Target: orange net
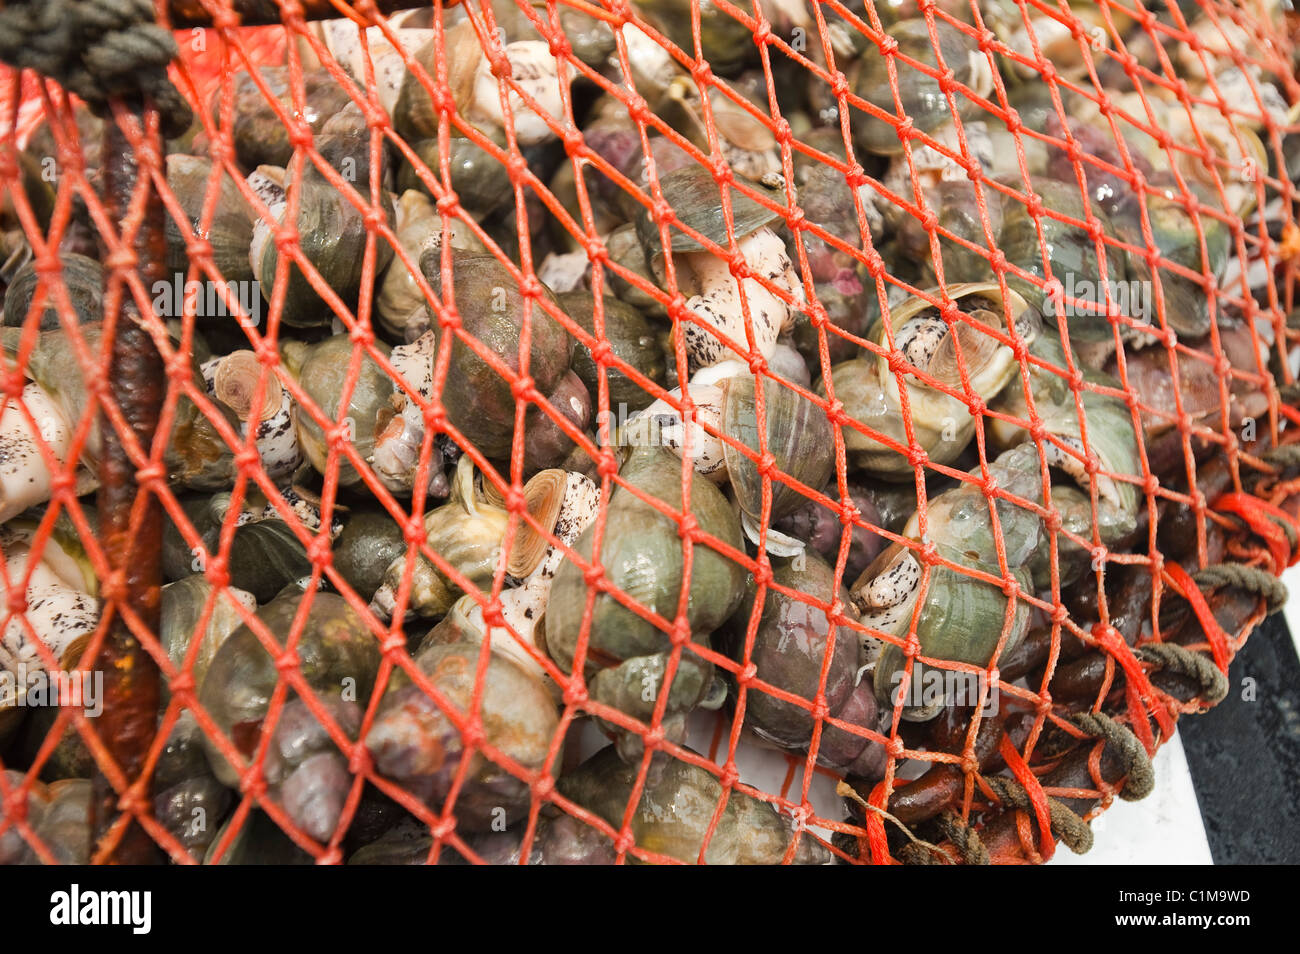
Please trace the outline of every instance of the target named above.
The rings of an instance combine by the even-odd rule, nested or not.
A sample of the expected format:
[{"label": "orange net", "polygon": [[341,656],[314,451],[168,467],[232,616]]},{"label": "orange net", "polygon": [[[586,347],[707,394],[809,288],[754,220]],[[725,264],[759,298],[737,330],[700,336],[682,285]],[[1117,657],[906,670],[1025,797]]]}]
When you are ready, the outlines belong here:
[{"label": "orange net", "polygon": [[1300,172],[1293,24],[1274,3],[998,2],[493,0],[381,16],[370,4],[276,2],[281,24],[254,29],[256,4],[159,4],[180,46],[170,76],[195,111],[191,129],[161,145],[158,117],[117,103],[103,121],[49,80],[11,70],[4,80],[5,406],[0,426],[0,541],[7,601],[0,647],[0,861],[109,861],[129,842],[172,862],[1036,862],[1092,844],[1088,822],[1112,802],[1151,791],[1151,757],[1177,721],[1225,696],[1227,667],[1253,627],[1286,597],[1275,577],[1300,554],[1294,271],[1300,248],[1293,183]]}]

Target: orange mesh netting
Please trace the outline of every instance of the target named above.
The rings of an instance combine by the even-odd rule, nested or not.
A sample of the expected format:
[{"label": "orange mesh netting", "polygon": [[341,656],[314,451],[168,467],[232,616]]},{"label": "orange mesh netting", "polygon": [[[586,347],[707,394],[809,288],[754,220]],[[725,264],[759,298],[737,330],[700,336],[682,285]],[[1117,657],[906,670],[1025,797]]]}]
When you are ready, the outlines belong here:
[{"label": "orange mesh netting", "polygon": [[194,861],[1038,862],[1092,844],[1088,822],[1113,801],[1150,792],[1152,756],[1178,720],[1224,698],[1228,666],[1254,626],[1286,598],[1276,576],[1300,555],[1294,275],[1300,248],[1294,25],[1273,2],[911,2],[478,1],[381,16],[372,4],[184,2],[158,5],[180,48],[169,73],[195,118],[160,150],[159,117],[118,100],[104,119],[33,71],[6,72],[3,123],[5,362],[0,472],[5,620],[0,646],[0,861],[147,859]]}]

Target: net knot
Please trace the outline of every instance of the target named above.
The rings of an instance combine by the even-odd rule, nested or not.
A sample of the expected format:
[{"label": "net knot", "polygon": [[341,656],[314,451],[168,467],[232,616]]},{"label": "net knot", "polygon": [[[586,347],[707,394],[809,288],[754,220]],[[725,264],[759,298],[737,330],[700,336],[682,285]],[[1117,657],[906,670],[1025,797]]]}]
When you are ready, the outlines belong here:
[{"label": "net knot", "polygon": [[169,682],[168,687],[174,697],[180,697],[182,702],[191,701],[192,694],[196,687],[196,682],[192,672],[188,670],[184,670]]},{"label": "net knot", "polygon": [[18,69],[30,69],[54,80],[85,101],[97,115],[107,116],[109,100],[117,99],[141,105],[146,99],[158,110],[166,137],[180,135],[191,123],[193,112],[167,76],[167,66],[179,51],[170,32],[154,22],[153,0],[10,0],[0,12],[0,59]]}]

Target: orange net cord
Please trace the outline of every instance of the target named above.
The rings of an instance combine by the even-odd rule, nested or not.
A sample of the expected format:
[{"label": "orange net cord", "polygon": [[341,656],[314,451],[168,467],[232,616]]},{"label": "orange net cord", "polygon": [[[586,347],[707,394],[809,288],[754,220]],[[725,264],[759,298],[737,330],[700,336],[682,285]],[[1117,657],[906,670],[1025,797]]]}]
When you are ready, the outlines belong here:
[{"label": "orange net cord", "polygon": [[[59,860],[30,819],[68,732],[112,789],[99,794],[119,818],[94,860],[107,860],[130,829],[178,864],[201,860],[155,814],[150,785],[181,718],[195,722],[208,759],[226,769],[232,801],[208,859],[237,855],[240,838],[264,815],[297,851],[322,864],[346,861],[370,793],[381,793],[430,835],[427,857],[482,861],[466,823],[484,764],[528,801],[512,825],[525,863],[544,823],[567,817],[606,836],[616,862],[705,862],[745,798],[773,808],[788,828],[783,862],[813,850],[853,862],[897,863],[914,830],[944,817],[938,854],[961,861],[979,836],[994,861],[1049,861],[1056,847],[1049,797],[1104,808],[1135,770],[1071,719],[1101,713],[1148,756],[1173,734],[1178,716],[1201,707],[1140,650],[1167,641],[1207,655],[1222,673],[1268,606],[1261,593],[1201,589],[1196,572],[1227,561],[1277,575],[1300,555],[1298,467],[1270,454],[1293,446],[1297,410],[1279,396],[1290,385],[1296,222],[1280,124],[1266,107],[1263,78],[1298,103],[1292,39],[1260,4],[1171,5],[1162,18],[1140,0],[1090,3],[1086,20],[1064,3],[1015,0],[1024,42],[1013,47],[986,22],[988,4],[915,3],[934,62],[909,53],[873,3],[810,2],[800,38],[776,30],[769,4],[683,4],[681,22],[654,21],[627,0],[473,6],[473,16],[437,1],[428,12],[429,56],[407,49],[388,5],[279,2],[279,26],[247,27],[227,0],[169,4],[181,44],[171,75],[191,105],[210,165],[197,217],[137,123],[113,119],[186,254],[185,282],[216,286],[257,366],[248,408],[281,391],[323,447],[315,518],[308,522],[263,462],[256,419],[231,416],[193,370],[205,321],[190,294],[179,316],[160,315],[135,266],[121,210],[106,202],[78,126],[77,103],[50,81],[7,72],[0,116],[0,181],[39,278],[3,375],[6,410],[30,432],[51,489],[19,563],[5,555],[6,618],[49,672],[66,665],[37,631],[25,593],[66,522],[81,542],[101,607],[125,606],[120,553],[102,534],[77,472],[109,432],[210,585],[192,632],[229,611],[276,674],[257,723],[225,727],[200,697],[201,638],[174,661],[156,620],[104,611],[76,668],[102,667],[119,622],[157,668],[164,691],[155,733],[137,765],[117,765],[97,722],[75,706],[59,706],[39,747],[0,779],[0,838],[15,834],[42,863]],[[322,155],[308,78],[324,77],[362,117],[370,169],[387,153],[408,164],[442,226],[480,245],[519,296],[518,350],[479,339],[450,240],[441,243],[435,273],[401,239],[378,175],[358,181]],[[918,607],[953,579],[1001,593],[1007,606],[989,663],[926,654],[919,610],[898,633],[869,626],[844,602],[853,533],[867,530],[914,561]],[[417,663],[411,622],[426,565],[556,687],[554,723],[531,762],[485,717],[495,636],[431,674]],[[129,300],[165,371],[166,392],[153,441],[141,441],[104,380],[110,354],[78,317],[59,250],[81,221],[90,223],[118,282],[107,315]],[[828,700],[837,641],[866,636],[898,655],[901,699],[935,671],[977,680],[981,694],[952,746],[941,750],[894,705],[891,717],[867,727],[836,714]],[[1119,386],[1097,380],[1060,319],[1063,367],[1039,354],[1016,323],[987,327],[961,309],[943,272],[953,249],[987,266],[988,295],[1006,303],[1028,284],[1064,305],[1103,313]],[[429,489],[443,441],[452,442],[501,502],[500,559],[485,584],[428,541]],[[586,595],[568,665],[522,633],[503,596],[518,588],[505,558],[530,533],[580,572]],[[283,631],[232,594],[232,555],[245,507],[263,505],[307,560],[301,603]],[[437,800],[392,780],[366,742],[385,715],[383,697],[405,684],[423,695],[422,726],[442,725],[461,752]],[[585,455],[601,500],[585,550],[529,510],[526,436],[544,425]],[[1024,418],[979,395],[979,368],[956,346],[954,374],[942,380],[910,359],[889,316],[902,300],[921,302],[955,339],[962,329],[997,341],[1018,367],[1006,389],[1023,392]],[[666,500],[628,479],[615,452],[615,373],[688,422],[679,473]],[[681,581],[673,604],[648,605],[613,582],[601,554],[626,542],[607,528],[615,494],[676,527]],[[856,238],[809,217],[794,190],[772,191],[736,171],[720,125],[743,120],[766,132],[786,184],[806,162],[834,172],[851,194]],[[386,376],[423,425],[409,497],[385,483],[344,411],[372,373]],[[666,649],[647,716],[601,700],[592,685],[614,660],[592,635],[600,600],[662,634]],[[398,528],[405,557],[386,622],[338,565],[332,530],[365,495]],[[637,810],[665,758],[708,776],[718,796],[689,859],[637,840]],[[769,551],[778,496],[792,491],[842,522],[826,599],[787,585]],[[810,696],[765,679],[754,652],[766,600],[785,600],[823,618],[830,637]],[[373,685],[346,712],[311,679],[313,605],[336,596],[375,656]],[[312,832],[283,794],[279,726],[313,720],[343,771],[330,829]],[[231,461],[228,507],[212,536],[168,480],[167,443],[191,409]],[[211,231],[230,187],[267,227],[278,260],[259,322],[223,273]],[[582,804],[556,783],[565,747],[587,719],[640,747],[626,756],[626,809],[614,815]],[[46,308],[53,309],[88,398],[57,449],[24,398]],[[752,467],[758,488],[754,548],[708,532],[697,513],[706,492],[690,454],[697,439]],[[386,271],[404,267],[427,305],[439,341],[427,388],[400,366],[374,311]],[[309,289],[349,344],[336,403],[325,407],[280,346],[304,335],[289,319],[291,286]],[[295,226],[309,180],[325,184],[360,228],[355,293],[332,286]],[[708,421],[701,387],[691,383],[692,341],[711,333],[754,379],[752,444]],[[778,390],[796,395],[829,423],[833,479],[813,484],[782,470],[766,427]],[[734,652],[696,639],[690,581],[721,557],[747,574],[753,608]],[[852,504],[852,453],[866,439],[895,453],[916,496],[915,532],[888,528]],[[680,394],[616,354],[607,332],[614,286],[663,313]],[[284,197],[273,200],[250,184],[229,119],[250,87],[291,146]],[[504,453],[479,447],[446,399],[464,360],[506,383],[515,411]],[[534,344],[556,326],[589,352],[596,369],[589,428],[538,382]],[[773,758],[785,780],[771,792],[746,780],[750,710],[777,701],[812,721],[807,742]],[[883,368],[899,401],[900,428],[885,433],[852,417],[831,373],[845,349]],[[881,748],[880,777],[854,781],[847,812],[826,818],[811,801],[832,731]],[[708,666],[734,687],[707,756],[683,743],[669,690]],[[590,328],[559,306],[543,282],[537,216],[586,259],[594,301]],[[788,379],[761,346],[766,308],[805,313],[824,390]],[[936,288],[916,287],[876,245],[868,207],[879,199],[916,224],[934,264]],[[832,320],[815,267],[827,251],[862,279],[884,321],[881,340]],[[959,487],[986,502],[993,557],[977,567],[947,549],[935,501]],[[623,111],[644,161],[642,183],[584,137],[574,83]],[[1163,198],[1185,212],[1201,263],[1221,229],[1241,272],[1232,282],[1161,255],[1154,209]],[[452,141],[468,144],[504,169],[502,227],[487,228],[453,186]],[[917,382],[971,416],[973,460],[935,459],[914,419]],[[691,304],[688,246],[727,264],[741,317],[734,335],[710,326]],[[701,114],[694,137],[658,115],[636,83],[644,47],[660,50]],[[436,162],[398,132],[383,99],[383,64],[400,70],[432,103]],[[719,197],[717,231],[685,220],[654,142],[706,169]],[[664,255],[662,278],[627,267],[600,229],[612,200],[591,183],[614,191]],[[1064,224],[1087,236],[1103,301],[1090,302],[1051,271],[1051,232]],[[789,234],[793,284],[755,268],[736,222],[756,210]],[[536,33],[554,63],[559,113],[510,57],[499,12]],[[973,184],[974,231],[957,235],[933,204],[929,166],[936,155]],[[498,128],[463,115],[449,43],[478,46]],[[1136,437],[1133,471],[1106,467],[1088,413],[1102,399],[1121,405]],[[32,207],[17,158],[40,128],[55,146],[58,178],[49,210]],[[1023,430],[1040,468],[1020,493],[1006,488],[988,428]],[[752,38],[754,96],[706,57],[717,22]],[[1031,586],[1003,525],[1019,512],[1042,521],[1049,585]],[[1137,233],[1112,236],[1086,198],[1101,177],[1139,197]],[[1155,320],[1144,323],[1113,299],[1115,256],[1148,267]],[[820,139],[781,110],[781,78],[794,68],[827,105]],[[989,177],[968,129],[978,117],[1006,127],[1019,176]],[[1031,173],[1031,154],[1044,149],[1085,199],[1081,218],[1044,200]],[[1122,632],[1107,579],[1145,572],[1151,600],[1137,637]],[[1044,268],[1035,273],[999,247],[1000,209],[1022,207]],[[896,178],[858,159],[856,124],[873,120],[899,137]],[[1137,542],[1113,552],[1100,536],[1107,492],[1136,498]],[[909,82],[934,82],[951,116],[949,140],[908,116]],[[867,101],[851,82],[851,43],[884,57],[890,102]],[[571,11],[613,30],[607,66],[585,63],[563,23]],[[1079,438],[1064,441],[1034,402],[1034,381],[1047,374],[1063,387]],[[1045,93],[1043,129],[1024,122],[1003,74],[1019,69]],[[564,153],[573,193],[561,197],[530,165],[537,139]],[[1204,341],[1180,338],[1174,299],[1190,283],[1207,304]],[[346,65],[308,20],[324,13],[363,27]],[[1068,525],[1052,500],[1058,472],[1078,473],[1087,526]],[[1148,367],[1125,349],[1137,335],[1167,360],[1170,395],[1147,394]],[[1005,670],[1030,616],[1045,640],[1040,660],[1009,677]],[[1255,157],[1234,120],[1255,121],[1275,169],[1231,166],[1224,155]],[[1157,143],[1173,183],[1156,183],[1124,134],[1139,131]],[[1268,396],[1247,440],[1231,414],[1240,385]],[[942,40],[961,35],[988,88],[963,84]],[[1178,559],[1163,555],[1158,532],[1172,513],[1187,521],[1193,541]],[[1280,206],[1281,225],[1233,212],[1238,189]],[[1058,67],[1038,35],[1060,27],[1082,69]],[[1076,698],[1055,691],[1085,651],[1098,661]],[[984,775],[1011,778],[1026,792],[1027,811],[999,802]],[[993,744],[981,751],[982,707],[993,691],[1002,707]],[[1093,559],[1081,581],[1062,583],[1061,556],[1069,550]],[[1094,110],[1103,150],[1071,121],[1080,103]],[[1092,618],[1071,614],[1072,588],[1096,585]],[[1217,391],[1210,412],[1191,404],[1182,377]],[[1251,102],[1219,87],[1225,60],[1238,70]],[[900,805],[921,790],[933,801],[905,826]],[[1162,470],[1143,433],[1151,421],[1163,424]],[[1249,332],[1225,342],[1218,319],[1237,315]],[[125,537],[161,515],[133,508]],[[1121,98],[1102,76],[1123,75],[1134,95]],[[284,93],[258,67],[283,66]],[[1261,295],[1247,274],[1255,265],[1269,274]],[[1196,67],[1205,80],[1195,89],[1181,76]]]}]

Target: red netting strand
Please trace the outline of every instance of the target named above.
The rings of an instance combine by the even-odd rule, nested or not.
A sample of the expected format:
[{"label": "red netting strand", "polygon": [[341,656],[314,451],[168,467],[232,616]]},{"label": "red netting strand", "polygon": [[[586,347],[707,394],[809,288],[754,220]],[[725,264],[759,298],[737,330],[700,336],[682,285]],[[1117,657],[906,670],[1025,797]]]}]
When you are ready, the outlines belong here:
[{"label": "red netting strand", "polygon": [[[0,862],[106,862],[135,830],[159,861],[226,863],[1035,863],[1092,846],[1091,819],[1155,785],[1151,759],[1178,721],[1225,698],[1229,665],[1254,626],[1286,599],[1277,575],[1300,556],[1300,326],[1295,298],[1300,124],[1294,16],[1275,2],[964,0],[469,0],[380,16],[370,4],[278,2],[279,25],[242,26],[247,3],[159,4],[180,48],[170,76],[195,112],[190,129],[163,142],[156,114],[117,106],[103,118],[45,76],[8,70],[0,113],[4,406],[0,422]],[[104,730],[129,702],[103,673],[117,619],[160,675],[156,729],[133,762]],[[140,491],[120,525],[161,556],[162,587],[138,601],[96,496],[114,434]],[[144,331],[162,358],[160,421],[143,434],[108,371],[119,321]],[[134,186],[115,199],[111,181],[125,162]],[[116,815],[94,817],[98,791]]]}]

